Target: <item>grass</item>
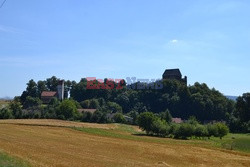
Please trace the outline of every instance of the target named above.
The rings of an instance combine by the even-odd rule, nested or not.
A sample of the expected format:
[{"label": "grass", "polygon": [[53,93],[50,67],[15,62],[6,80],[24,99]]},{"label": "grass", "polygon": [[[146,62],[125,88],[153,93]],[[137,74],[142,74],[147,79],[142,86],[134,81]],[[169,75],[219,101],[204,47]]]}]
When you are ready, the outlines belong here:
[{"label": "grass", "polygon": [[234,134],[230,133],[221,140],[218,138],[213,138],[211,139],[211,143],[216,146],[217,146],[230,150],[235,150],[250,153],[250,135],[248,134]]},{"label": "grass", "polygon": [[22,160],[15,158],[12,157],[6,154],[7,153],[0,152],[0,166],[3,167],[27,167],[29,166],[28,163],[22,161]]},{"label": "grass", "polygon": [[[32,120],[0,120],[0,129],[1,133],[0,140],[0,149],[15,157],[19,157],[30,163],[33,166],[238,166],[250,166],[250,154],[236,151],[221,149],[222,143],[226,143],[230,142],[232,138],[231,134],[221,140],[216,138],[211,138],[211,140],[194,139],[190,140],[178,140],[165,138],[146,136],[135,126],[115,124],[110,124],[106,125],[100,124],[76,123],[67,121],[51,120],[37,120],[36,123]],[[241,144],[248,144],[248,140],[241,141],[241,139],[248,139],[250,135],[236,134],[234,141]],[[238,143],[236,148],[243,148]]]},{"label": "grass", "polygon": [[92,128],[74,127],[73,129],[84,132],[90,134],[97,135],[105,137],[109,137],[122,139],[126,139],[135,141],[139,141],[168,144],[184,144],[200,146],[208,148],[214,147],[221,148],[229,150],[234,150],[243,152],[250,153],[250,135],[244,134],[229,134],[222,139],[216,138],[217,137],[212,137],[209,139],[200,139],[182,140],[163,138],[158,137],[146,136],[143,132],[139,132],[137,131],[132,127],[128,125],[118,125],[118,129],[102,129]]}]

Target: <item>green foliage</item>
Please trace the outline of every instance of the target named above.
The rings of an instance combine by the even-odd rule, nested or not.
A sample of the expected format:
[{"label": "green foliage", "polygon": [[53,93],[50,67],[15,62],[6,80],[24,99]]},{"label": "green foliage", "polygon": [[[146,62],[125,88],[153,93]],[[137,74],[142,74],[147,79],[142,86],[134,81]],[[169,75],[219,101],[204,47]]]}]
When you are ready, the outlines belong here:
[{"label": "green foliage", "polygon": [[195,126],[191,124],[187,123],[182,123],[178,129],[177,130],[174,137],[176,138],[187,139],[189,137],[193,136],[195,131]]},{"label": "green foliage", "polygon": [[246,93],[241,96],[237,98],[236,109],[236,115],[240,120],[242,122],[246,122],[250,121],[250,93]]},{"label": "green foliage", "polygon": [[113,118],[116,123],[126,123],[126,121],[122,113],[119,112],[115,114]]},{"label": "green foliage", "polygon": [[94,109],[95,109],[99,108],[99,103],[97,99],[91,99],[89,104],[89,108]]},{"label": "green foliage", "polygon": [[118,104],[114,102],[108,102],[107,105],[107,110],[112,113],[122,112],[122,107]]},{"label": "green foliage", "polygon": [[67,99],[63,101],[62,102],[59,106],[58,110],[57,111],[57,115],[61,117],[58,118],[63,119],[64,116],[64,119],[68,119],[76,117],[78,113],[77,111],[77,107],[74,101],[73,100],[69,100]]},{"label": "green foliage", "polygon": [[156,135],[165,137],[169,132],[169,128],[165,120],[162,120],[158,118],[159,119],[155,119],[152,123],[152,127],[151,125],[152,130],[151,130],[153,134],[157,134]]},{"label": "green foliage", "polygon": [[219,135],[217,126],[214,124],[209,124],[207,125],[208,137],[212,136],[217,137],[219,136]]},{"label": "green foliage", "polygon": [[81,108],[89,109],[90,107],[90,100],[85,100],[80,103],[80,105],[83,107]]},{"label": "green foliage", "polygon": [[16,101],[12,101],[9,105],[10,110],[11,110],[14,117],[14,118],[19,119],[17,118],[22,118],[22,114],[23,116],[22,111],[22,106],[20,102]]},{"label": "green foliage", "polygon": [[42,104],[42,101],[37,97],[35,97],[27,96],[25,101],[23,105],[24,108],[26,108],[38,106]]},{"label": "green foliage", "polygon": [[162,112],[159,114],[162,120],[164,120],[168,123],[171,123],[172,121],[172,117],[169,110],[167,108],[165,112]]},{"label": "green foliage", "polygon": [[194,135],[197,137],[207,137],[208,135],[208,130],[206,126],[198,124],[198,126],[197,124],[195,128]]},{"label": "green foliage", "polygon": [[0,109],[0,119],[12,119],[13,117],[13,115],[11,111],[7,108],[4,108]]},{"label": "green foliage", "polygon": [[217,127],[218,131],[218,135],[220,138],[221,140],[222,138],[223,137],[229,133],[229,129],[225,124],[221,123],[216,123],[215,126]]},{"label": "green foliage", "polygon": [[147,135],[148,134],[152,131],[152,126],[153,122],[158,118],[151,112],[143,112],[145,113],[141,113],[138,119],[138,124],[141,129],[145,131],[146,131]]}]

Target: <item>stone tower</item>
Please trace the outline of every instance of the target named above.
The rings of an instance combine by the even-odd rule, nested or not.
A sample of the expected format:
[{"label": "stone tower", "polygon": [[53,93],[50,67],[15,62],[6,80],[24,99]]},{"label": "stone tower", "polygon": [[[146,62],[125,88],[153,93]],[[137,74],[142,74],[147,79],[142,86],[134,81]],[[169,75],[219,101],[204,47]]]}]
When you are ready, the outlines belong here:
[{"label": "stone tower", "polygon": [[58,83],[57,90],[57,95],[59,100],[63,100],[64,98],[64,80],[60,80]]}]

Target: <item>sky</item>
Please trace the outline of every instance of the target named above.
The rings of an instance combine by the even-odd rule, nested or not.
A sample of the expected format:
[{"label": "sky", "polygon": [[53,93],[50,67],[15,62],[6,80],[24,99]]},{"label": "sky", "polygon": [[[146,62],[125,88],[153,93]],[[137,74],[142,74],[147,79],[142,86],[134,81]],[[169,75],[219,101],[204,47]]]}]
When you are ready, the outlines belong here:
[{"label": "sky", "polygon": [[[188,85],[192,85],[196,82],[205,83],[211,88],[215,88],[225,95],[233,95],[237,96],[250,91],[250,20],[250,0],[244,0],[126,0],[35,0],[6,0],[0,11],[0,97],[12,97],[20,95],[26,88],[26,84],[30,79],[43,80],[52,76],[56,76],[62,79],[80,81],[81,78],[90,77],[95,77],[99,79],[108,78],[119,79],[129,77],[135,77],[139,79],[160,79],[165,69],[179,68],[184,76],[188,76]],[[0,0],[1,4],[5,0]]]}]

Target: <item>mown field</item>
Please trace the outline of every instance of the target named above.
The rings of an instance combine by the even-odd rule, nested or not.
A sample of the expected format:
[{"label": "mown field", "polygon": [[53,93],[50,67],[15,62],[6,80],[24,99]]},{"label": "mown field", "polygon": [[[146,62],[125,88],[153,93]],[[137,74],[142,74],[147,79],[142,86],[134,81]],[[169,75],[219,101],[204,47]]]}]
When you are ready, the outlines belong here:
[{"label": "mown field", "polygon": [[208,140],[203,139],[181,140],[145,136],[137,127],[133,126],[114,124],[98,124],[80,123],[67,121],[49,120],[0,120],[0,166],[30,166],[69,166],[73,167],[86,166],[235,166],[250,166],[250,162],[249,143],[250,139],[249,135],[235,134],[230,134],[222,140],[215,138]]}]

